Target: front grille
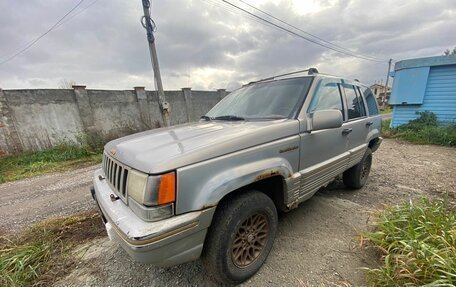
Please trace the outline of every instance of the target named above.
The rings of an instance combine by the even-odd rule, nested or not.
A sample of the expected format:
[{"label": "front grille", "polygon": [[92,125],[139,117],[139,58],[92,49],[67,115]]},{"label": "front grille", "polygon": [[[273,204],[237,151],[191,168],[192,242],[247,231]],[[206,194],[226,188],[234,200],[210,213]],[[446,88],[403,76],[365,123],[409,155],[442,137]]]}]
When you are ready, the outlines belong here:
[{"label": "front grille", "polygon": [[103,158],[102,165],[106,178],[114,189],[118,194],[120,196],[125,200],[127,189],[127,184],[128,174],[129,168],[115,160],[104,153]]}]

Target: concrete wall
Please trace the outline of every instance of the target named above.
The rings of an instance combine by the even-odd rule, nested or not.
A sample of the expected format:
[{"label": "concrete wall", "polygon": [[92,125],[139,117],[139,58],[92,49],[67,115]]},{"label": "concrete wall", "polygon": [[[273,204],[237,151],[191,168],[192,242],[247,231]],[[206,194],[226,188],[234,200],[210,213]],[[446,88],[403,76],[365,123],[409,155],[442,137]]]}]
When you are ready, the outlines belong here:
[{"label": "concrete wall", "polygon": [[[51,147],[64,141],[77,143],[87,136],[96,137],[101,141],[105,141],[148,129],[159,127],[163,125],[157,94],[152,91],[145,91],[143,87],[137,87],[133,90],[88,90],[83,86],[74,86],[72,90],[53,90],[49,89],[29,90],[0,90],[0,156],[26,151],[36,151]],[[225,90],[209,91],[193,91],[189,88],[175,91],[166,91],[165,96],[170,105],[170,121],[172,125],[196,121],[226,95]]]}]

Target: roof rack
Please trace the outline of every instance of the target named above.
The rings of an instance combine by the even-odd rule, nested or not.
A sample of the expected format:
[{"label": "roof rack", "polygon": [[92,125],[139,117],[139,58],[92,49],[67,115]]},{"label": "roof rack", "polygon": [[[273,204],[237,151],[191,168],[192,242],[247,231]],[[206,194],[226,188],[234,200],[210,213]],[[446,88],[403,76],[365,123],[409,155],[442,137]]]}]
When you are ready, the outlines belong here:
[{"label": "roof rack", "polygon": [[252,81],[245,85],[244,86],[271,80],[281,77],[296,74],[306,72],[308,72],[308,75],[318,74],[319,73],[317,69],[315,68],[308,68],[310,69],[301,70],[293,72],[277,75],[270,77],[262,79],[256,81]]}]

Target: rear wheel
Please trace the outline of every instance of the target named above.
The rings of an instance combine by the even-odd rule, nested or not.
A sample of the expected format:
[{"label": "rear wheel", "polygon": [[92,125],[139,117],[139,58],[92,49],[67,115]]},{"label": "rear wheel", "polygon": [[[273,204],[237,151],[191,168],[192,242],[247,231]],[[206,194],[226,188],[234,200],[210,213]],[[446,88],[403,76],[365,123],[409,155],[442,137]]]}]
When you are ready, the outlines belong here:
[{"label": "rear wheel", "polygon": [[349,169],[343,173],[343,181],[346,187],[353,189],[358,189],[364,186],[368,179],[369,174],[371,169],[372,159],[372,151],[368,148],[361,161],[356,165]]},{"label": "rear wheel", "polygon": [[263,193],[256,191],[251,191],[221,203],[217,210],[206,240],[202,259],[206,269],[212,273],[217,281],[227,284],[237,284],[246,280],[255,274],[261,267],[271,250],[277,229],[277,212],[274,204],[270,198]]}]

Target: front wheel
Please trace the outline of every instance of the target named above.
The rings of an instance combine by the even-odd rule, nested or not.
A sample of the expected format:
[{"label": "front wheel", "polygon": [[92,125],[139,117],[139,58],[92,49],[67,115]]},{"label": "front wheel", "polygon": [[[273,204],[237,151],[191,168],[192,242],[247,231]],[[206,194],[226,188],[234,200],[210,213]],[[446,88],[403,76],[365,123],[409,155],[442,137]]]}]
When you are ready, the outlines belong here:
[{"label": "front wheel", "polygon": [[226,284],[237,284],[246,280],[255,274],[261,267],[271,250],[277,229],[277,212],[273,202],[266,194],[256,191],[251,191],[233,198],[221,203],[216,212],[207,237],[205,243],[202,259],[206,269],[212,273],[217,281]]},{"label": "front wheel", "polygon": [[363,157],[361,161],[356,165],[349,169],[343,173],[343,181],[346,187],[353,189],[358,189],[364,186],[367,181],[371,169],[372,159],[372,152],[370,148],[367,148],[366,152]]}]

